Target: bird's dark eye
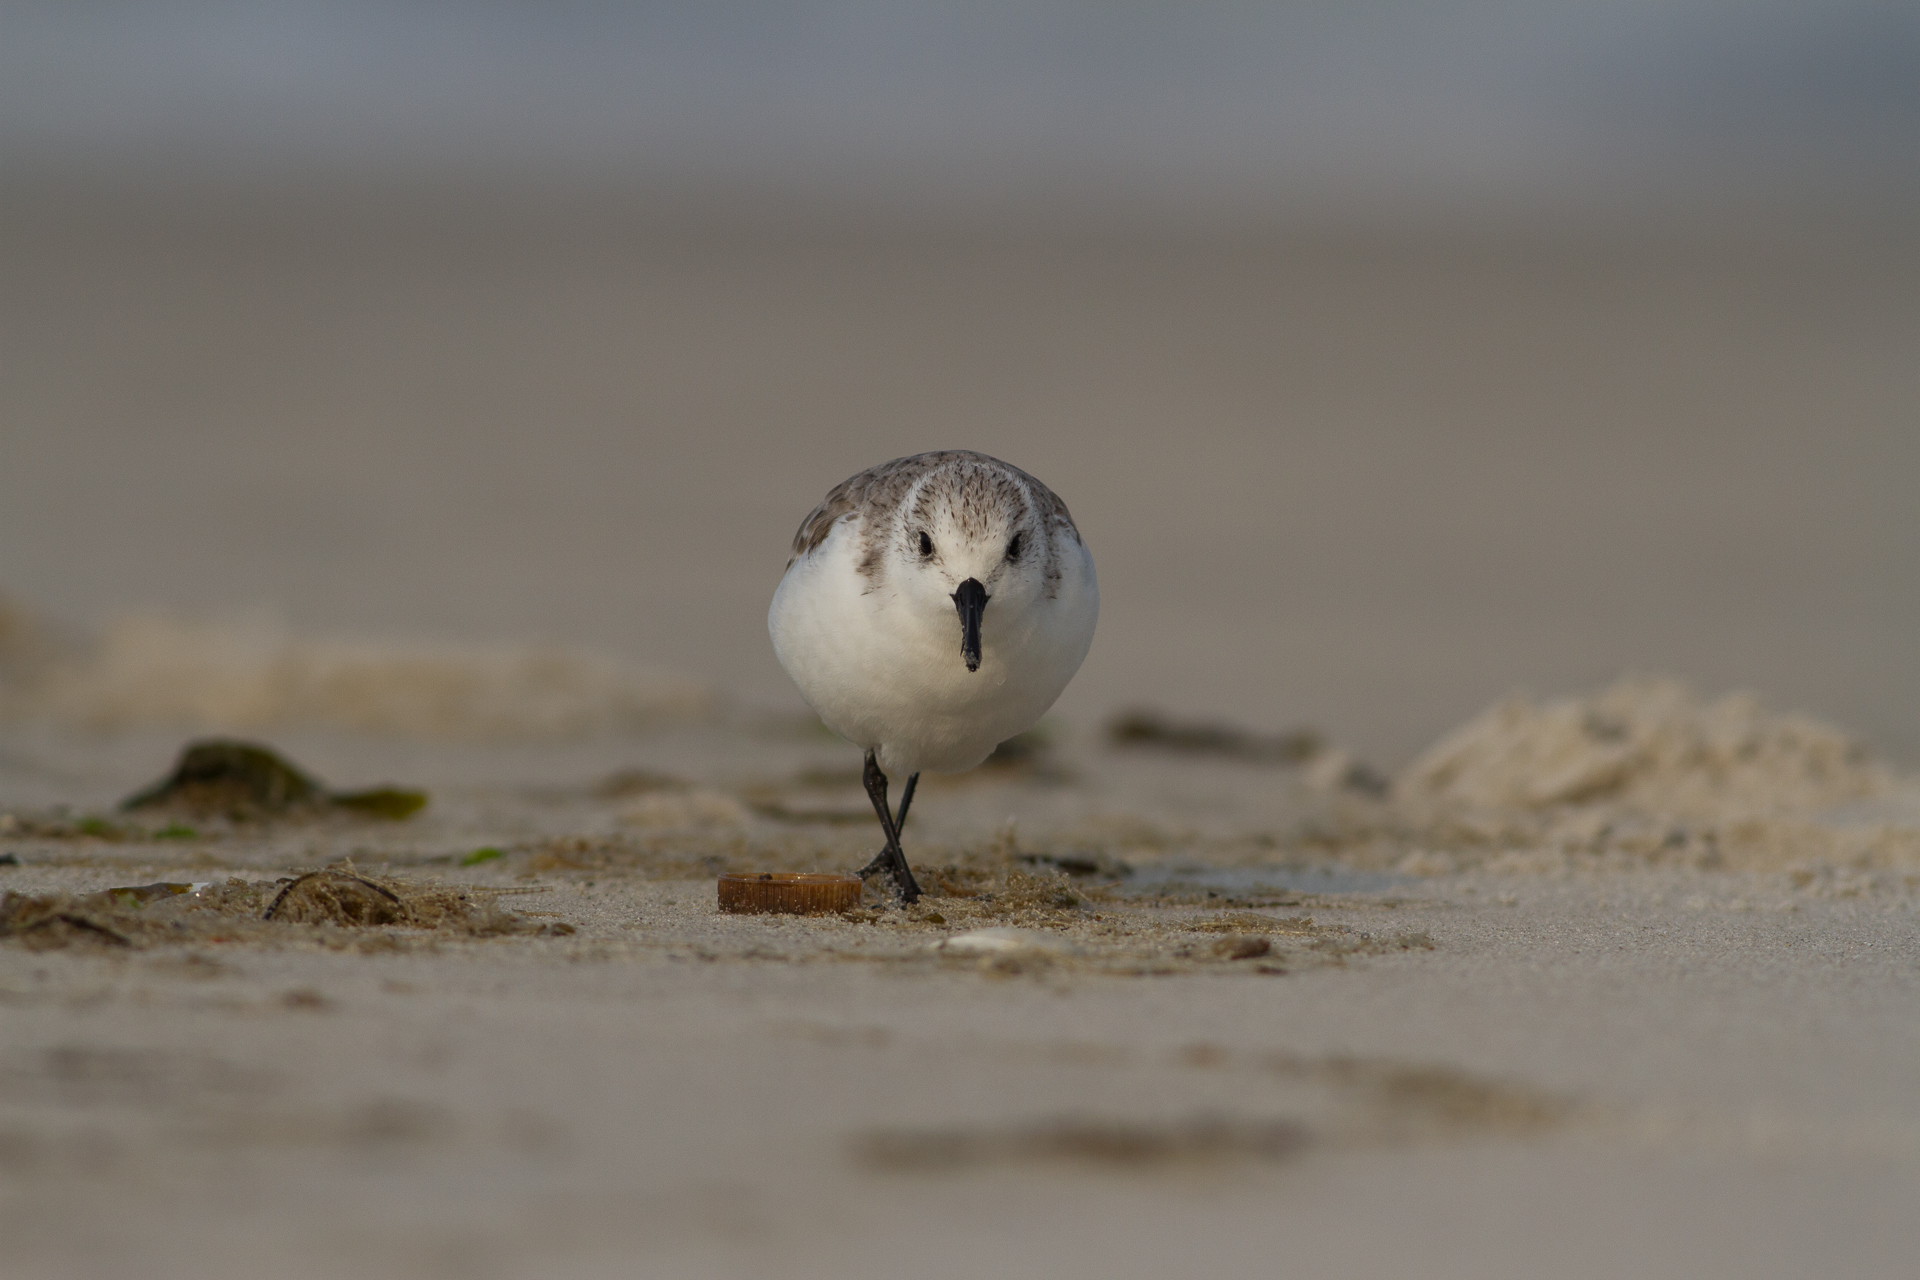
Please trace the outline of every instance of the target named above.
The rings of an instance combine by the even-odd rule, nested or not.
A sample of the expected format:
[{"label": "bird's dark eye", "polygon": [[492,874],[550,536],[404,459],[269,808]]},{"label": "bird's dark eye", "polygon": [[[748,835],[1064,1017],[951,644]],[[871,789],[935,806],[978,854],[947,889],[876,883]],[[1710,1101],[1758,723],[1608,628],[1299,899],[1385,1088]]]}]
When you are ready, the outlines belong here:
[{"label": "bird's dark eye", "polygon": [[1017,560],[1020,554],[1022,542],[1022,534],[1016,533],[1010,541],[1007,548],[1006,557],[1009,561]]},{"label": "bird's dark eye", "polygon": [[918,536],[920,554],[924,557],[931,557],[935,551],[931,538],[925,531],[921,531]]}]

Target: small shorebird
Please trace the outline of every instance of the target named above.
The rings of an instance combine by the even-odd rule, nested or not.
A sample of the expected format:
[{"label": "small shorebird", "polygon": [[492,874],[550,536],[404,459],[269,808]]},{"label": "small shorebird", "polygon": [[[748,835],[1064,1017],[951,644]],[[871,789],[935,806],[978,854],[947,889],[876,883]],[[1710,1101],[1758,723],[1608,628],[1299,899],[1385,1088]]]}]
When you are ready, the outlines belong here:
[{"label": "small shorebird", "polygon": [[[980,765],[998,744],[1030,728],[1060,695],[1089,650],[1099,609],[1094,564],[1063,502],[1037,479],[997,459],[969,451],[937,451],[895,460],[855,475],[834,488],[801,525],[769,613],[769,629],[779,661],[826,725],[865,751],[864,783],[882,826],[887,846],[860,872],[863,878],[885,870],[906,903],[920,895],[899,840],[921,771],[958,772]],[[888,810],[888,779],[906,778],[897,813]]]}]

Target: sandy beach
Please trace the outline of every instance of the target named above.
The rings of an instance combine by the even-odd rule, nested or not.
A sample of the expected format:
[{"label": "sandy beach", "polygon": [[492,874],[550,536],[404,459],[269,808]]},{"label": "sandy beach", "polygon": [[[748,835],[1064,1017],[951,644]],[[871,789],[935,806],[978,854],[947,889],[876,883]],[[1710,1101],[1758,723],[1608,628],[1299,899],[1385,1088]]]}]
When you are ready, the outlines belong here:
[{"label": "sandy beach", "polygon": [[[18,811],[7,820],[9,919],[0,955],[8,1085],[0,1125],[8,1274],[537,1275],[1049,1275],[1277,1265],[1336,1275],[1747,1275],[1899,1274],[1916,1239],[1909,1203],[1920,1155],[1913,1079],[1920,791],[1866,769],[1835,779],[1803,729],[1764,719],[1743,741],[1775,775],[1870,791],[1847,805],[1756,818],[1723,775],[1652,831],[1638,802],[1663,783],[1657,742],[1635,739],[1641,773],[1583,797],[1496,810],[1420,799],[1413,770],[1385,798],[1311,769],[1068,734],[1034,756],[924,791],[911,842],[930,896],[908,911],[878,902],[825,919],[717,915],[717,871],[857,866],[871,843],[844,750],[783,725],[665,729],[641,741],[543,749],[537,783],[524,748],[392,750],[294,734],[307,761],[359,758],[434,784],[428,811],[401,823],[324,815],[260,822],[85,810]],[[291,875],[331,867],[415,901],[459,899],[429,927],[414,917],[260,916]],[[159,736],[107,753],[33,742],[33,758],[102,790],[134,788]],[[1493,779],[1471,736],[1431,764]],[[138,901],[88,893],[165,882],[198,887]],[[1526,729],[1493,744],[1529,759]]]},{"label": "sandy beach", "polygon": [[[1920,258],[1907,234],[1831,227],[1749,235],[1383,232],[1291,226],[1194,233],[816,225],[593,205],[206,203],[37,192],[0,214],[0,414],[0,1271],[9,1276],[1155,1276],[1225,1269],[1356,1277],[1901,1275],[1920,1246],[1920,941],[1920,687],[1912,680]],[[771,659],[763,616],[794,525],[831,483],[882,458],[956,443],[1008,457],[1062,493],[1099,559],[1104,608],[1092,658],[1033,741],[975,774],[925,785],[907,835],[930,896],[816,919],[717,914],[722,871],[852,869],[877,847],[852,750],[812,722]],[[390,821],[319,798],[289,811],[120,806],[209,733],[266,741],[329,789],[420,788],[426,808]]]},{"label": "sandy beach", "polygon": [[[1908,552],[1920,536],[1910,477],[1920,473],[1920,247],[1907,220],[1744,221],[1609,231],[1531,224],[1374,230],[1341,222],[1101,229],[1069,221],[787,216],[746,203],[682,208],[607,192],[519,198],[493,191],[152,191],[21,188],[0,209],[0,364],[7,427],[0,478],[0,593],[57,622],[92,631],[129,616],[224,622],[239,646],[276,624],[302,638],[573,645],[694,679],[746,705],[802,709],[765,640],[765,611],[797,523],[830,487],[867,465],[927,449],[966,446],[1009,460],[1057,488],[1095,549],[1104,596],[1099,641],[1057,711],[1087,725],[1139,703],[1280,730],[1310,724],[1390,770],[1500,695],[1593,688],[1631,669],[1674,673],[1709,691],[1749,688],[1847,727],[1892,756],[1920,762],[1920,689],[1909,675],[1920,610]],[[141,719],[95,706],[92,723]]]}]

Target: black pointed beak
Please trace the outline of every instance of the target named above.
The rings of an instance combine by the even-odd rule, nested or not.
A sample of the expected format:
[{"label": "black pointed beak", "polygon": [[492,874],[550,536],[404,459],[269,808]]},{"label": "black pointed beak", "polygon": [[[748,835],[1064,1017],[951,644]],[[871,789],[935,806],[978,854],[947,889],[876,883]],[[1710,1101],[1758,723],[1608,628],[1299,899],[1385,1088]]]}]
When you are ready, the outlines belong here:
[{"label": "black pointed beak", "polygon": [[970,578],[960,584],[952,596],[960,617],[962,636],[961,652],[969,672],[977,672],[981,661],[981,625],[984,609],[990,597],[978,580]]}]

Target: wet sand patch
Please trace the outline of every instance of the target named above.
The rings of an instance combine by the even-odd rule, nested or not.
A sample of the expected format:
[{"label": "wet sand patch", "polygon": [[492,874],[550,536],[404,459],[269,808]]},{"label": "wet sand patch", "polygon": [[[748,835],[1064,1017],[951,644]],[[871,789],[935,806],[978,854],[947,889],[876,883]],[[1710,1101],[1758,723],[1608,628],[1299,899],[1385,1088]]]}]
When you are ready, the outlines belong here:
[{"label": "wet sand patch", "polygon": [[848,1143],[849,1157],[857,1164],[880,1173],[946,1173],[990,1166],[1040,1164],[1139,1172],[1278,1162],[1318,1150],[1532,1136],[1568,1123],[1581,1113],[1573,1099],[1521,1084],[1479,1076],[1449,1065],[1347,1056],[1315,1058],[1292,1054],[1268,1054],[1246,1061],[1211,1045],[1192,1045],[1179,1054],[1179,1065],[1212,1070],[1232,1066],[1274,1075],[1315,1096],[1302,1100],[1290,1116],[1199,1114],[1167,1120],[1079,1113],[1048,1116],[1016,1123],[882,1128],[859,1134]]}]

